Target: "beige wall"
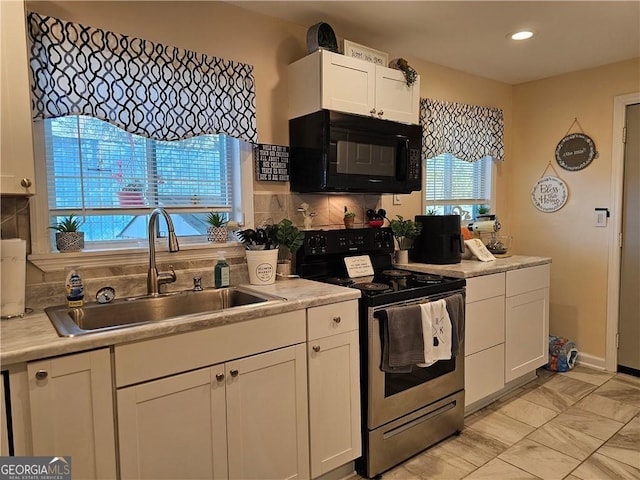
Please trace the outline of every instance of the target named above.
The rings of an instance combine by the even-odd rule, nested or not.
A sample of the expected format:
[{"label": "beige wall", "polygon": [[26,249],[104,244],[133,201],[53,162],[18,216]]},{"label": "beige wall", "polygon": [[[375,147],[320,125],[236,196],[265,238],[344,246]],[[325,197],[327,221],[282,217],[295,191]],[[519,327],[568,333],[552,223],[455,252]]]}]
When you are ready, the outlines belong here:
[{"label": "beige wall", "polygon": [[[604,359],[605,352],[608,252],[612,223],[606,228],[595,227],[593,217],[594,207],[612,208],[611,175],[613,100],[615,96],[640,91],[640,59],[623,62],[514,86],[513,139],[513,159],[508,188],[509,227],[514,236],[517,252],[552,257],[550,333],[570,338],[576,342],[580,351]],[[587,167],[580,171],[567,171],[558,166],[554,154],[557,144],[565,135],[576,117],[585,133],[594,140],[599,156]],[[569,199],[562,209],[553,213],[543,213],[535,209],[530,199],[530,193],[534,184],[542,175],[549,161],[569,188]],[[579,131],[575,126],[570,132]]]}]

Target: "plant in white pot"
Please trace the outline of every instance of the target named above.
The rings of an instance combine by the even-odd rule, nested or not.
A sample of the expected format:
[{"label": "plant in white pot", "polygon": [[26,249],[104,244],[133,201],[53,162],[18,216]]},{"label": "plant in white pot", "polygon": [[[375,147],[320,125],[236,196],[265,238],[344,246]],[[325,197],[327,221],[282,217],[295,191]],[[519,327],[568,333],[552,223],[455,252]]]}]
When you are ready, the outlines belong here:
[{"label": "plant in white pot", "polygon": [[396,240],[399,249],[396,254],[396,259],[397,263],[408,263],[408,251],[411,247],[414,239],[420,235],[422,224],[413,221],[409,219],[404,219],[402,215],[397,215],[395,219],[390,220],[390,225],[393,235]]},{"label": "plant in white pot", "polygon": [[244,245],[246,250],[247,265],[249,272],[249,283],[256,285],[263,285],[275,283],[278,255],[277,225],[266,225],[252,229],[246,229],[237,232],[237,236]]},{"label": "plant in white pot", "polygon": [[206,216],[206,221],[209,225],[207,232],[207,239],[209,242],[220,243],[226,243],[228,239],[227,220],[225,215],[219,212],[211,212]]},{"label": "plant in white pot", "polygon": [[304,239],[304,233],[297,228],[290,219],[285,218],[278,223],[276,235],[278,243],[279,253],[278,265],[277,269],[279,274],[285,278],[289,277],[294,271],[294,256],[298,249],[302,246]]},{"label": "plant in white pot", "polygon": [[56,231],[56,247],[61,253],[70,252],[79,252],[85,247],[84,236],[84,232],[79,230],[85,221],[73,214],[68,216],[63,218],[55,224],[50,226],[51,229]]}]

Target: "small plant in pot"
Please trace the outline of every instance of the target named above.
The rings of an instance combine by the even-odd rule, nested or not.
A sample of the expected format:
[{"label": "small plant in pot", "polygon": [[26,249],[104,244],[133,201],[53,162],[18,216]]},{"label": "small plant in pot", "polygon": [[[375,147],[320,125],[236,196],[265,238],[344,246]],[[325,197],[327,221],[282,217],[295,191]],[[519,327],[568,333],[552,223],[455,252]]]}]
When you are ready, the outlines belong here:
[{"label": "small plant in pot", "polygon": [[346,206],[344,208],[344,216],[343,220],[344,222],[345,228],[350,229],[354,227],[354,223],[356,214],[353,212],[348,210]]},{"label": "small plant in pot", "polygon": [[228,239],[228,234],[227,225],[228,221],[225,215],[219,212],[210,212],[206,218],[206,222],[210,225],[207,230],[207,239],[209,242],[220,243],[226,243]]},{"label": "small plant in pot", "polygon": [[285,278],[291,275],[294,270],[293,260],[296,252],[302,246],[304,239],[304,233],[297,228],[290,219],[285,218],[278,223],[276,236],[277,236],[279,252],[278,267],[278,273]]},{"label": "small plant in pot", "polygon": [[417,223],[409,219],[404,219],[402,215],[397,215],[395,219],[390,220],[390,225],[393,235],[396,240],[399,250],[397,256],[398,263],[408,263],[408,251],[411,247],[414,239],[419,236],[422,228],[422,223]]},{"label": "small plant in pot", "polygon": [[73,214],[68,216],[63,218],[55,224],[50,226],[51,229],[56,231],[56,247],[61,253],[68,252],[79,252],[85,247],[84,237],[84,233],[79,230],[85,221]]}]

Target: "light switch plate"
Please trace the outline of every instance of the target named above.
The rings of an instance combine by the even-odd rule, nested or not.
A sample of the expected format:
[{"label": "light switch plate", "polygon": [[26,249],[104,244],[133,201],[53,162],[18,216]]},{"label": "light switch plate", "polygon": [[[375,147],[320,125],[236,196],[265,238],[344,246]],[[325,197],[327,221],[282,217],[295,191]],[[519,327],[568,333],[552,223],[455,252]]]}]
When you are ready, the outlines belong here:
[{"label": "light switch plate", "polygon": [[597,209],[594,212],[594,226],[599,227],[606,227],[607,225],[607,210]]},{"label": "light switch plate", "polygon": [[402,205],[402,201],[400,195],[396,194],[394,194],[393,197],[393,205]]}]

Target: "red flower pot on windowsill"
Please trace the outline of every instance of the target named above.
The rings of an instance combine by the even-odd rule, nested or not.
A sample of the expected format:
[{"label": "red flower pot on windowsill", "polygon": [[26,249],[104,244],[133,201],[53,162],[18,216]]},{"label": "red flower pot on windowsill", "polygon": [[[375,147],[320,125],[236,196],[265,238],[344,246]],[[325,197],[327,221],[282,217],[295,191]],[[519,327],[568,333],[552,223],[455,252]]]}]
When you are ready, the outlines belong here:
[{"label": "red flower pot on windowsill", "polygon": [[145,206],[144,195],[142,191],[118,191],[117,194],[120,206],[125,207]]}]

